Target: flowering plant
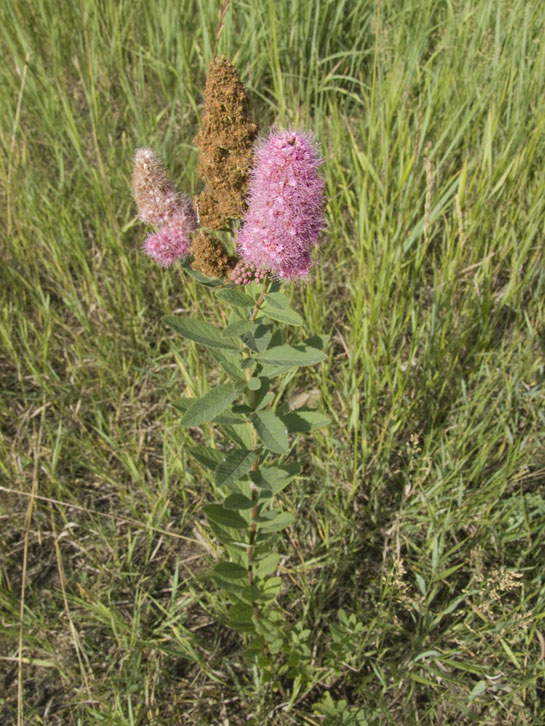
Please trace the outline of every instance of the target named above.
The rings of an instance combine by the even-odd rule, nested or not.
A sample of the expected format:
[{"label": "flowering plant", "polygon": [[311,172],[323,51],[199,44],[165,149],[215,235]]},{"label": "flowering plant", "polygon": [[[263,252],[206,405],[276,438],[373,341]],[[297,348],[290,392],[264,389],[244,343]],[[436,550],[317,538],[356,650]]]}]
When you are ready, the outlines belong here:
[{"label": "flowering plant", "polygon": [[[296,344],[282,341],[281,325],[304,328],[304,321],[280,290],[280,281],[306,278],[312,265],[311,254],[324,227],[323,203],[324,185],[318,171],[321,162],[312,136],[294,130],[272,131],[267,139],[256,144],[257,128],[248,116],[246,95],[234,66],[222,58],[211,63],[207,79],[204,114],[196,141],[200,151],[199,171],[205,185],[194,203],[176,192],[157,156],[147,148],[135,152],[133,192],[141,220],[157,227],[144,243],[145,252],[165,268],[181,258],[185,270],[231,309],[226,327],[222,330],[203,320],[169,315],[164,320],[176,333],[207,348],[228,377],[199,398],[182,397],[173,403],[182,413],[181,424],[196,428],[210,424],[223,435],[218,444],[192,446],[190,453],[209,475],[214,500],[203,506],[209,528],[225,553],[216,563],[211,576],[228,597],[227,623],[246,636],[246,655],[268,673],[276,666],[272,657],[281,652],[287,655],[285,673],[295,664],[293,637],[282,628],[283,617],[275,602],[283,581],[275,574],[282,558],[275,548],[281,532],[295,520],[293,514],[278,507],[276,497],[303,469],[301,464],[286,460],[292,448],[291,434],[306,433],[329,422],[318,410],[302,409],[291,411],[281,400],[283,386],[274,390],[273,381],[295,369],[324,361],[327,336],[308,336]],[[215,229],[232,238],[234,249],[229,252]],[[243,220],[235,231],[233,220]]]}]

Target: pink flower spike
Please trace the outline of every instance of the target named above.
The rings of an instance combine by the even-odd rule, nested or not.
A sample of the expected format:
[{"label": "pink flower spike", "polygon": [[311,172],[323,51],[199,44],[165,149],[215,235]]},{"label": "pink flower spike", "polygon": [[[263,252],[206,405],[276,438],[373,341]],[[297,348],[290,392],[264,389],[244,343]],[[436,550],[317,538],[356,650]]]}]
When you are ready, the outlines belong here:
[{"label": "pink flower spike", "polygon": [[238,251],[243,259],[258,268],[266,268],[282,278],[289,279],[301,278],[307,275],[311,266],[311,251],[317,245],[320,232],[325,226],[323,209],[324,183],[317,170],[322,163],[312,136],[291,130],[272,133],[256,150],[249,191],[248,209],[237,236]]},{"label": "pink flower spike", "polygon": [[188,223],[187,218],[181,214],[172,219],[170,223],[155,233],[147,237],[144,243],[144,252],[160,265],[166,268],[181,258],[189,253],[190,245],[189,233],[194,230]]}]

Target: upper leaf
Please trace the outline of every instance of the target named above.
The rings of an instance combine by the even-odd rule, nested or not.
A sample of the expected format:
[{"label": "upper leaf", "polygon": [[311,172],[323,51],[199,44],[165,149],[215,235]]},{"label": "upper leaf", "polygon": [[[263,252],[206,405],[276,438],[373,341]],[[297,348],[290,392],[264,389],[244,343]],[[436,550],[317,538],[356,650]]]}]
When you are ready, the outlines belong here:
[{"label": "upper leaf", "polygon": [[241,336],[255,329],[257,325],[254,321],[250,320],[238,320],[228,325],[221,333],[222,338],[234,337]]},{"label": "upper leaf", "polygon": [[240,290],[233,286],[234,287],[224,287],[216,290],[215,293],[218,298],[236,307],[247,307],[255,305],[253,299]]},{"label": "upper leaf", "polygon": [[235,510],[226,508],[219,504],[209,504],[203,508],[208,519],[222,526],[237,529],[246,529],[248,526],[248,522]]},{"label": "upper leaf", "polygon": [[217,486],[226,486],[242,478],[251,470],[256,458],[256,454],[253,450],[237,449],[228,454],[223,461],[219,463],[215,471],[215,478]]},{"label": "upper leaf", "polygon": [[299,410],[280,415],[281,420],[283,421],[289,433],[308,432],[312,430],[329,424],[331,419],[317,411],[311,411],[299,409]]},{"label": "upper leaf", "polygon": [[282,293],[278,292],[269,292],[265,297],[265,303],[269,304],[272,307],[283,310],[288,309],[289,305],[289,301],[287,297]]},{"label": "upper leaf", "polygon": [[312,365],[323,361],[326,357],[324,352],[316,348],[304,344],[294,345],[282,345],[271,348],[261,353],[259,357],[260,362],[288,367],[292,367]]},{"label": "upper leaf", "polygon": [[207,422],[211,421],[229,406],[235,399],[239,397],[243,383],[231,385],[219,385],[212,389],[202,397],[193,401],[182,418],[182,424],[188,426],[197,426]]},{"label": "upper leaf", "polygon": [[162,320],[176,332],[189,339],[201,344],[212,347],[231,349],[237,350],[236,346],[221,337],[221,331],[208,323],[194,318],[175,316],[165,316]]},{"label": "upper leaf", "polygon": [[258,436],[267,449],[276,453],[285,454],[289,453],[289,444],[285,424],[269,409],[264,411],[259,411],[252,415],[251,419]]},{"label": "upper leaf", "polygon": [[285,323],[289,325],[301,326],[305,325],[303,319],[296,311],[289,307],[282,309],[279,308],[270,304],[264,304],[261,308],[261,312],[267,317],[273,320]]},{"label": "upper leaf", "polygon": [[214,471],[219,463],[225,458],[225,452],[205,446],[196,446],[188,449],[189,453],[193,456],[205,467]]}]

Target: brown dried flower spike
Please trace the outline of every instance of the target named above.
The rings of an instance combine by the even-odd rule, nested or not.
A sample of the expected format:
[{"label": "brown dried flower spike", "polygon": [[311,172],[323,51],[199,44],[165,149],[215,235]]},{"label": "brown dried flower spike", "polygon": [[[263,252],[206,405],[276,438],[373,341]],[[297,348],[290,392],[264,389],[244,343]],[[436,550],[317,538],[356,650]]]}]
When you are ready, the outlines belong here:
[{"label": "brown dried flower spike", "polygon": [[200,130],[193,141],[200,150],[198,172],[205,185],[204,189],[197,198],[200,221],[203,226],[214,229],[224,229],[228,227],[230,220],[241,218],[246,208],[245,198],[247,193],[253,145],[257,135],[257,125],[252,122],[248,114],[248,102],[244,88],[237,71],[231,62],[224,58],[219,58],[210,63],[205,88],[205,107]]},{"label": "brown dried flower spike", "polygon": [[213,237],[205,231],[201,230],[194,236],[190,252],[194,257],[191,267],[205,276],[215,278],[227,277],[237,261],[237,257],[229,255],[221,241]]}]

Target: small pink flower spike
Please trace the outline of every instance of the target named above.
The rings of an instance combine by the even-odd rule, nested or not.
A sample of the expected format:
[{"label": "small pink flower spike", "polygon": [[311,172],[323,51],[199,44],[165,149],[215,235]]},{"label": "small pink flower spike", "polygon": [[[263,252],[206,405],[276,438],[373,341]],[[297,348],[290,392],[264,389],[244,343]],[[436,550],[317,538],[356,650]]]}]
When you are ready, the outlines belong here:
[{"label": "small pink flower spike", "polygon": [[144,251],[164,268],[190,252],[190,234],[197,228],[197,222],[190,198],[179,195],[156,154],[152,149],[138,149],[135,154],[132,183],[133,195],[137,205],[140,219],[159,228],[158,232],[148,237],[144,243]]},{"label": "small pink flower spike", "polygon": [[311,251],[317,245],[320,232],[325,226],[323,209],[324,191],[324,182],[318,174],[318,168],[322,163],[313,139],[308,135],[291,130],[272,133],[257,149],[251,177],[247,212],[237,236],[238,251],[243,259],[259,268],[266,268],[281,278],[292,279],[306,277],[311,266]]},{"label": "small pink flower spike", "polygon": [[172,218],[170,223],[161,228],[158,232],[148,236],[144,242],[143,248],[145,253],[164,268],[169,266],[181,258],[189,253],[191,244],[189,234],[194,228],[189,227],[187,218],[177,215]]}]

